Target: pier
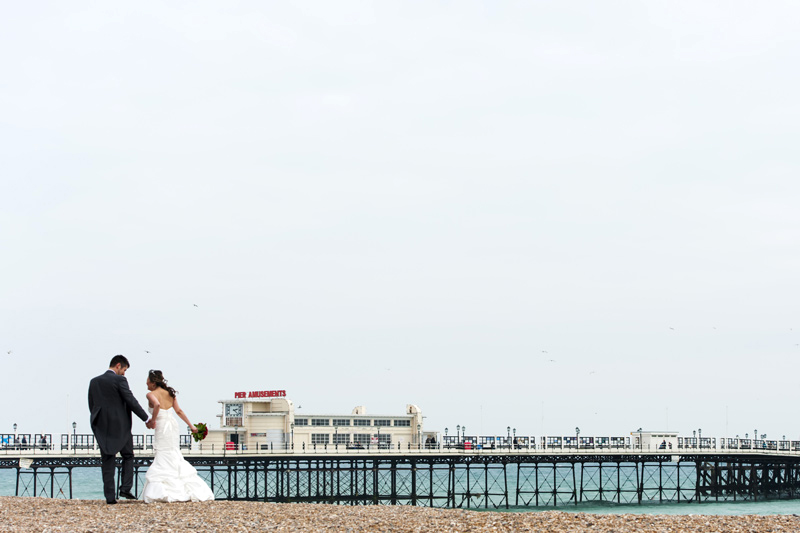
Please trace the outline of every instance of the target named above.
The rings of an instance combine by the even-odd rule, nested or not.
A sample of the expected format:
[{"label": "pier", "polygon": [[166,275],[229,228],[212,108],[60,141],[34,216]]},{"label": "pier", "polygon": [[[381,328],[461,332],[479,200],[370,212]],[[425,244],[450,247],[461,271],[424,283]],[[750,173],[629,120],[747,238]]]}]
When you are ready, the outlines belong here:
[{"label": "pier", "polygon": [[[216,448],[190,446],[188,435],[182,437],[183,454],[212,488],[217,499],[281,502],[314,502],[347,505],[421,505],[435,507],[485,509],[570,506],[589,502],[604,502],[620,504],[725,502],[796,498],[800,484],[800,441],[675,437],[672,450],[655,440],[649,443],[640,437],[533,437],[463,436],[444,438],[442,443],[363,446],[325,445],[247,450],[239,446]],[[91,435],[65,435],[57,446],[45,434],[0,449],[0,468],[16,469],[16,495],[72,499],[72,473],[75,468],[99,468],[100,458]],[[143,435],[134,437],[137,444],[134,492],[139,493],[153,456]]]}]

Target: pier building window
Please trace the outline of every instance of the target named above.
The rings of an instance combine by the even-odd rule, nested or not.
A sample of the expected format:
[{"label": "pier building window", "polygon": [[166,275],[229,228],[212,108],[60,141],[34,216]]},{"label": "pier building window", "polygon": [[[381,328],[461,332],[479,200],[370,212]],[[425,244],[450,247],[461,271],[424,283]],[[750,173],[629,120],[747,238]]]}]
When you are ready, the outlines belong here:
[{"label": "pier building window", "polygon": [[333,425],[336,426],[350,426],[350,420],[348,419],[334,419],[333,421]]},{"label": "pier building window", "polygon": [[371,424],[371,420],[367,419],[356,419],[352,422],[354,426],[370,426]]},{"label": "pier building window", "polygon": [[329,439],[330,435],[328,434],[311,434],[311,444],[325,445],[329,443]]},{"label": "pier building window", "polygon": [[408,420],[395,420],[394,422],[394,426],[397,427],[410,427],[412,421]]},{"label": "pier building window", "polygon": [[311,425],[314,426],[329,426],[330,424],[330,419],[311,419]]},{"label": "pier building window", "polygon": [[309,425],[308,420],[307,418],[295,418],[294,423],[297,426],[307,426]]},{"label": "pier building window", "polygon": [[390,420],[381,419],[378,419],[374,420],[374,426],[388,426],[392,425]]},{"label": "pier building window", "polygon": [[354,443],[366,447],[370,444],[371,440],[371,434],[354,434],[353,439]]},{"label": "pier building window", "polygon": [[350,440],[350,435],[348,434],[335,434],[334,436],[333,443],[336,444],[349,444]]}]

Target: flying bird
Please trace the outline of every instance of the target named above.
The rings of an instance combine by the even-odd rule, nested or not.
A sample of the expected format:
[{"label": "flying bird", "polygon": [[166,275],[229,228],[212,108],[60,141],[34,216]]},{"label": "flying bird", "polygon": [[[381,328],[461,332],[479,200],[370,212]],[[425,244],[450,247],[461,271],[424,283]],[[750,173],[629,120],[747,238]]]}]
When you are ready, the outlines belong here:
[{"label": "flying bird", "polygon": [[542,353],[546,353],[544,354],[550,353],[548,351],[544,350],[542,350]]},{"label": "flying bird", "polygon": [[673,327],[669,327],[669,329],[674,331],[674,328]]},{"label": "flying bird", "polygon": [[149,350],[145,350],[145,353],[150,353],[150,351]]},{"label": "flying bird", "polygon": [[196,304],[193,304],[194,307],[200,307]]},{"label": "flying bird", "polygon": [[10,350],[6,352],[8,353],[6,354],[10,354],[13,352]]}]

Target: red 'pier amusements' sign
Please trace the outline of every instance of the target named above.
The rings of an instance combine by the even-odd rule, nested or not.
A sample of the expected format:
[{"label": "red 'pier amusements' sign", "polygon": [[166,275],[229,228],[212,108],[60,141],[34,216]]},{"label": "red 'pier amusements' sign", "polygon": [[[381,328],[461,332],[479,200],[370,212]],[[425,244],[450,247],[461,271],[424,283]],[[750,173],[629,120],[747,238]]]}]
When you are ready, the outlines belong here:
[{"label": "red 'pier amusements' sign", "polygon": [[286,397],[286,390],[268,390],[266,391],[235,392],[234,395],[235,398],[255,398],[278,397]]}]

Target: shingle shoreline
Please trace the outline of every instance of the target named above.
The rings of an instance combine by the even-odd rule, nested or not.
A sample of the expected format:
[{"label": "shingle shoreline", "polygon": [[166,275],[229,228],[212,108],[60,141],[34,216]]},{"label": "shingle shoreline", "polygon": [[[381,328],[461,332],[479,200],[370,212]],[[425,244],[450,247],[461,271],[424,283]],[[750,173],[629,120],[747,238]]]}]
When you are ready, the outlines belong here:
[{"label": "shingle shoreline", "polygon": [[461,532],[494,531],[571,532],[748,532],[752,533],[800,531],[800,517],[795,515],[745,516],[661,515],[598,515],[550,511],[530,513],[488,512],[401,506],[345,506],[314,504],[282,504],[222,501],[198,503],[147,504],[137,501],[123,501],[110,507],[100,500],[58,500],[43,498],[0,497],[0,531],[75,532],[148,532],[309,531],[378,532]]}]

